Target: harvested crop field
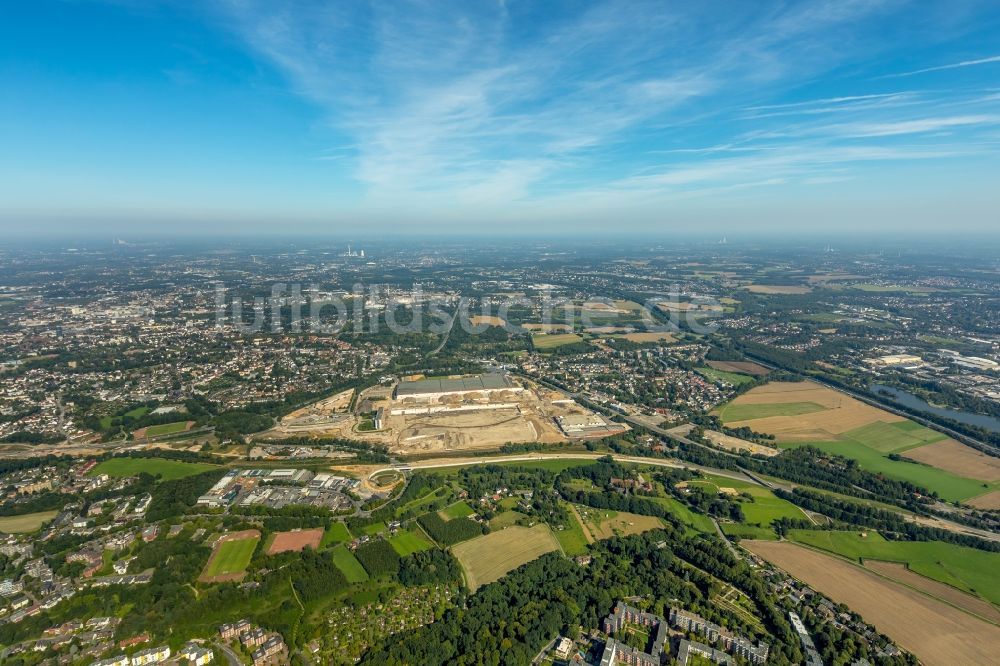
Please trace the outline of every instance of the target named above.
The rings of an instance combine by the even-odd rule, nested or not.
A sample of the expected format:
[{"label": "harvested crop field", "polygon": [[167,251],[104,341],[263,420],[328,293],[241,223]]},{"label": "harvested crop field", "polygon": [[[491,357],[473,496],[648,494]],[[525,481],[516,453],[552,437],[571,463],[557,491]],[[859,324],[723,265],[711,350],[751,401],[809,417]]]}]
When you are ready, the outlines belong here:
[{"label": "harvested crop field", "polygon": [[905,457],[954,473],[960,476],[991,482],[1000,481],[1000,459],[983,453],[952,439],[947,439],[905,451]]},{"label": "harvested crop field", "polygon": [[506,321],[500,317],[496,316],[478,315],[470,317],[470,321],[473,325],[478,326],[483,325],[501,327],[505,326]]},{"label": "harvested crop field", "polygon": [[616,335],[614,337],[637,343],[661,342],[670,343],[676,342],[676,338],[671,333],[665,332],[635,332]]},{"label": "harvested crop field", "polygon": [[532,343],[535,348],[542,351],[580,342],[583,341],[581,337],[572,333],[568,333],[556,334],[549,333],[545,334],[538,334],[532,335]]},{"label": "harvested crop field", "polygon": [[775,382],[754,388],[718,410],[720,416],[726,424],[735,427],[748,425],[756,431],[773,434],[781,441],[832,440],[850,430],[878,422],[891,423],[906,421],[904,418],[868,405],[839,392],[812,382]]},{"label": "harvested crop field", "polygon": [[742,546],[773,563],[835,601],[846,604],[883,633],[917,656],[927,666],[951,666],[955,664],[980,664],[993,663],[1000,652],[1000,628],[898,583],[890,581],[841,559],[786,542],[760,541],[741,541]]},{"label": "harvested crop field", "polygon": [[656,517],[615,511],[607,509],[598,509],[582,506],[577,506],[578,515],[583,519],[583,525],[585,529],[593,538],[598,540],[607,539],[617,536],[624,536],[636,534],[662,527],[662,522]]},{"label": "harvested crop field", "polygon": [[525,329],[534,332],[544,332],[548,333],[557,332],[567,332],[573,329],[567,324],[535,323],[524,323],[520,325]]},{"label": "harvested crop field", "polygon": [[769,456],[774,456],[781,452],[779,449],[765,446],[734,437],[726,435],[720,432],[709,430],[704,431],[705,437],[716,446],[731,451],[747,451],[751,454]]},{"label": "harvested crop field", "polygon": [[1000,491],[992,491],[967,501],[966,503],[977,508],[987,510],[996,509],[1000,509]]},{"label": "harvested crop field", "polygon": [[978,470],[979,479],[950,470],[946,467],[971,466],[971,449],[953,461],[931,449],[929,455],[941,465],[922,464],[890,459],[889,454],[915,451],[926,446],[947,440],[946,435],[813,382],[777,382],[754,388],[715,411],[728,427],[746,426],[755,431],[774,435],[779,446],[812,445],[824,451],[855,459],[866,470],[913,483],[936,492],[947,501],[964,501],[998,488],[1000,481],[986,481],[983,469]]},{"label": "harvested crop field", "polygon": [[904,563],[875,560],[865,560],[863,563],[865,567],[942,600],[985,618],[1000,625],[1000,610],[986,601],[945,584],[920,575],[912,571]]},{"label": "harvested crop field", "polygon": [[811,292],[811,288],[806,286],[796,285],[760,285],[752,284],[745,287],[749,292],[760,294],[774,294],[797,295],[806,294]]},{"label": "harvested crop field", "polygon": [[292,551],[297,552],[301,551],[308,546],[314,550],[318,549],[324,533],[322,528],[314,529],[302,529],[276,533],[268,549],[268,554],[274,554]]},{"label": "harvested crop field", "polygon": [[706,362],[709,367],[726,372],[730,372],[758,376],[764,376],[770,373],[770,369],[753,362],[731,361],[710,361]]},{"label": "harvested crop field", "polygon": [[483,585],[500,579],[508,572],[549,552],[559,550],[559,545],[546,524],[538,524],[531,528],[514,526],[460,543],[452,548],[452,553],[459,561],[465,573],[467,583],[469,588],[474,591]]}]

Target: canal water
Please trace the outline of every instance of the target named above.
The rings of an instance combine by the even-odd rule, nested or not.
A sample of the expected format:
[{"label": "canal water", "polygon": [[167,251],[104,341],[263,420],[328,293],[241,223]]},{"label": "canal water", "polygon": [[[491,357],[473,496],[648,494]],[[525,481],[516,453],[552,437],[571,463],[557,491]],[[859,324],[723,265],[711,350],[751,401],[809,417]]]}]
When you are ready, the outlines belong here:
[{"label": "canal water", "polygon": [[888,393],[892,400],[909,408],[930,413],[963,423],[991,430],[1000,433],[1000,419],[989,416],[959,410],[937,407],[931,405],[921,398],[910,393],[893,387],[872,383],[870,387],[871,391],[877,395]]}]

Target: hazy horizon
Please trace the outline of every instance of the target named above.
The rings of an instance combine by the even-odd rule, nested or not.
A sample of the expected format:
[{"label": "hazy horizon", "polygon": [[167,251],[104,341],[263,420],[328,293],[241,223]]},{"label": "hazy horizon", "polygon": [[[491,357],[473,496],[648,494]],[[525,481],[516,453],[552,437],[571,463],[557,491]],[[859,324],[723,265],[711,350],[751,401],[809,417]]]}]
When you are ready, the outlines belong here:
[{"label": "hazy horizon", "polygon": [[761,7],[739,3],[439,3],[71,2],[42,1],[8,7],[0,24],[0,147],[0,230],[6,237],[373,236],[588,237],[699,234],[707,236],[891,234],[994,236],[1000,228],[1000,10],[991,2],[840,1],[792,2]]}]

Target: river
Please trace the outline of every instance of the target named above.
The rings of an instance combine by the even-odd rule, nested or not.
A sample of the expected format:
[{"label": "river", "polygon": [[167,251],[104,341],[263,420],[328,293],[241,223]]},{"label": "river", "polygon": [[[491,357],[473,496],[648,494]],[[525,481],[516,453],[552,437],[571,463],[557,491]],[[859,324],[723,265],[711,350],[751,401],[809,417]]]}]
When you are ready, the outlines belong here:
[{"label": "river", "polygon": [[911,409],[930,413],[969,425],[977,426],[1000,433],[1000,419],[990,416],[946,408],[932,406],[920,397],[899,389],[881,384],[874,383],[870,385],[870,390],[878,396],[888,393],[891,400]]}]

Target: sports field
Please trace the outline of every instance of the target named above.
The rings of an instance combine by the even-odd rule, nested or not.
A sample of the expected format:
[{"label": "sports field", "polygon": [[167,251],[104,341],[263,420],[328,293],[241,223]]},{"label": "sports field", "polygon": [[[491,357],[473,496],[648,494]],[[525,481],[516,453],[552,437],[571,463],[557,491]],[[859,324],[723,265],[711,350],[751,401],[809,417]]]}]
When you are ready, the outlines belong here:
[{"label": "sports field", "polygon": [[580,336],[572,333],[565,333],[561,334],[532,334],[532,342],[535,348],[542,351],[580,342],[583,340]]},{"label": "sports field", "polygon": [[483,585],[498,580],[510,571],[545,554],[559,549],[558,543],[547,525],[539,524],[531,528],[514,526],[460,543],[452,548],[452,553],[459,561],[463,569],[469,589],[474,591]]},{"label": "sports field", "polygon": [[331,556],[335,565],[344,575],[348,582],[353,583],[362,582],[368,580],[368,574],[354,555],[347,547],[341,544],[334,548],[331,552]]},{"label": "sports field", "polygon": [[402,531],[391,537],[388,540],[393,549],[402,557],[417,552],[431,549],[434,545],[417,529],[410,529],[412,530]]},{"label": "sports field", "polygon": [[[826,451],[855,459],[864,469],[916,484],[936,492],[945,500],[960,501],[979,496],[1000,487],[1000,480],[985,480],[979,477],[1000,475],[1000,468],[982,464],[973,451],[937,432],[914,422],[861,402],[841,393],[812,382],[776,382],[752,389],[716,411],[719,416],[729,427],[747,426],[756,431],[775,435],[778,446],[788,447],[808,444]],[[903,454],[922,461],[926,464],[889,459],[889,454]]]},{"label": "sports field", "polygon": [[135,476],[142,472],[161,476],[162,480],[172,480],[201,473],[217,468],[217,466],[205,463],[192,463],[176,461],[162,458],[140,458],[123,457],[109,459],[100,463],[87,474],[93,476],[104,474],[117,478]]},{"label": "sports field", "polygon": [[874,531],[866,532],[864,538],[859,531],[791,530],[787,536],[790,540],[841,555],[856,561],[868,559],[905,563],[911,571],[968,592],[976,594],[996,604],[1000,604],[1000,577],[996,576],[1000,568],[1000,554],[937,541],[920,542],[888,541]]},{"label": "sports field", "polygon": [[743,541],[742,545],[837,602],[845,604],[917,657],[927,666],[951,666],[955,664],[994,664],[1000,651],[1000,628],[950,605],[896,582],[888,580],[846,560],[789,542],[763,541]]},{"label": "sports field", "polygon": [[284,552],[299,552],[308,547],[314,550],[317,550],[325,533],[321,527],[314,529],[301,529],[275,533],[267,549],[268,554],[276,554]]},{"label": "sports field", "polygon": [[190,422],[186,421],[175,422],[151,426],[145,428],[145,438],[154,437],[178,433],[188,430]]},{"label": "sports field", "polygon": [[243,576],[260,538],[260,533],[254,529],[246,531],[224,535],[217,541],[212,553],[200,578],[204,582],[221,582],[225,580],[238,580]]},{"label": "sports field", "polygon": [[59,511],[47,511],[14,516],[0,517],[0,533],[29,533],[38,530],[42,525],[56,516]]}]

